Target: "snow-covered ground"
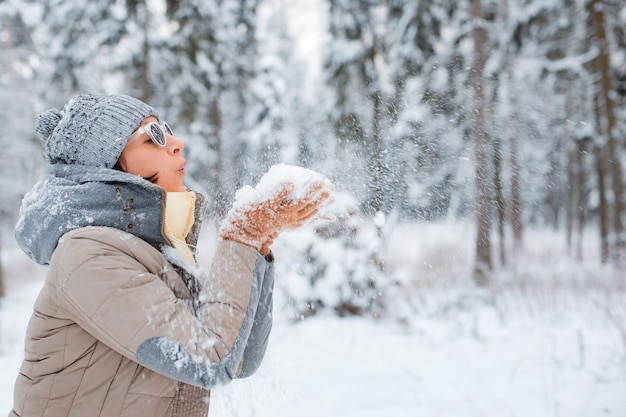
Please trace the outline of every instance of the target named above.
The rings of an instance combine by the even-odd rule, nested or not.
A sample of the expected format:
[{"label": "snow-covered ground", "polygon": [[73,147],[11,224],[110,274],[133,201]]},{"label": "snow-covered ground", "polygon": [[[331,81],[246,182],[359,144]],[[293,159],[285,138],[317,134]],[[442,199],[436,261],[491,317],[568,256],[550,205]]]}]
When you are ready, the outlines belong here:
[{"label": "snow-covered ground", "polygon": [[277,325],[267,359],[258,377],[240,384],[235,383],[215,393],[213,415],[236,416],[360,416],[447,416],[451,417],[488,416],[496,417],[509,416],[545,417],[560,416],[626,416],[626,385],[623,347],[613,331],[603,326],[585,325],[581,316],[568,323],[552,322],[544,317],[504,325],[488,310],[478,313],[476,334],[459,332],[459,324],[436,320],[423,320],[410,330],[382,322],[374,323],[358,319],[338,320],[330,318],[317,318],[295,326],[284,323]]},{"label": "snow-covered ground", "polygon": [[[290,321],[278,293],[275,325],[266,359],[256,375],[213,391],[210,416],[335,417],[366,416],[491,417],[579,417],[626,416],[626,300],[624,291],[605,285],[594,286],[577,280],[573,284],[565,279],[553,285],[503,285],[487,293],[452,280],[444,285],[417,286],[397,302],[406,302],[407,295],[418,301],[410,305],[414,312],[402,318],[336,318],[327,313],[295,323]],[[9,247],[4,254],[7,267],[7,294],[0,304],[0,416],[8,414],[12,403],[13,382],[21,361],[24,330],[45,270],[32,264],[17,249]],[[538,236],[534,247],[547,256],[559,249],[553,238],[541,249],[546,236]],[[552,262],[552,272],[572,273],[563,260]],[[422,246],[419,250],[434,259],[433,248]],[[452,248],[453,235],[447,230],[446,246]],[[411,257],[412,268],[420,267],[415,257]],[[614,270],[604,274],[620,279]]]}]

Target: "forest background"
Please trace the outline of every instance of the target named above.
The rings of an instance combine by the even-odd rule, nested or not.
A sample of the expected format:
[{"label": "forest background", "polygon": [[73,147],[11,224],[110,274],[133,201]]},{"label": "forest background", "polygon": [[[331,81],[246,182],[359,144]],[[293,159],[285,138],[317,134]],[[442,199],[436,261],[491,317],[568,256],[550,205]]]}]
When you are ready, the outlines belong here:
[{"label": "forest background", "polygon": [[[466,263],[454,274],[436,277],[447,284],[467,281],[484,288],[511,281],[517,284],[560,275],[541,273],[527,266],[525,234],[550,228],[555,246],[563,241],[565,259],[573,265],[592,263],[591,271],[609,271],[611,286],[623,290],[626,252],[623,163],[626,132],[626,7],[621,1],[583,0],[545,1],[347,1],[290,2],[285,0],[159,1],[47,1],[3,0],[0,4],[0,86],[3,161],[0,167],[2,247],[12,244],[11,232],[22,196],[49,169],[40,157],[41,147],[33,128],[33,115],[49,107],[61,107],[74,93],[129,93],[153,105],[186,142],[190,187],[210,196],[212,217],[219,221],[232,202],[236,188],[256,182],[271,165],[282,162],[313,168],[327,175],[338,186],[338,224],[316,228],[304,237],[298,274],[309,282],[287,291],[297,314],[308,315],[327,307],[340,314],[382,313],[386,307],[385,291],[429,282],[417,268],[395,268],[384,250],[393,234],[408,224],[460,224],[464,239],[472,242]],[[438,254],[444,264],[463,264],[457,253]],[[599,284],[584,268],[575,275],[586,284]],[[314,246],[330,247],[342,256],[334,257]],[[407,245],[421,237],[407,235]],[[432,268],[437,259],[424,261]]]},{"label": "forest background", "polygon": [[[185,142],[189,187],[208,195],[211,206],[204,262],[208,263],[217,225],[241,186],[254,184],[269,167],[280,162],[313,168],[335,182],[337,223],[314,223],[297,232],[285,233],[277,240],[276,342],[269,350],[270,364],[294,363],[302,373],[284,372],[292,388],[312,404],[310,415],[402,415],[413,409],[420,415],[626,416],[623,392],[626,385],[626,249],[624,178],[626,147],[626,3],[620,0],[104,0],[0,0],[0,318],[0,368],[12,370],[0,382],[7,395],[0,404],[9,407],[12,382],[20,362],[24,327],[45,270],[37,269],[18,250],[12,234],[22,196],[51,169],[41,158],[42,144],[35,135],[33,116],[50,107],[61,108],[75,93],[130,94],[152,104]],[[224,415],[292,415],[293,408],[279,406],[273,378],[239,394],[216,396]],[[258,409],[264,396],[273,404]],[[389,344],[395,345],[395,358],[389,358]],[[341,392],[354,392],[352,403]]]}]

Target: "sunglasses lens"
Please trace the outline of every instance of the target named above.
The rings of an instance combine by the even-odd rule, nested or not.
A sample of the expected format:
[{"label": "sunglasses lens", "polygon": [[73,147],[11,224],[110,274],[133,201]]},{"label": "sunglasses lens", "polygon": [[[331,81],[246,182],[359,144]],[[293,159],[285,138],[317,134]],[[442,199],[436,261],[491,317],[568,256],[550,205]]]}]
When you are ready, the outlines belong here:
[{"label": "sunglasses lens", "polygon": [[165,130],[166,133],[172,136],[174,135],[172,130],[169,125],[165,122],[163,122],[162,126]]},{"label": "sunglasses lens", "polygon": [[157,145],[161,147],[165,147],[166,141],[165,134],[163,130],[159,125],[155,123],[151,123],[149,127],[149,134],[152,141]]}]

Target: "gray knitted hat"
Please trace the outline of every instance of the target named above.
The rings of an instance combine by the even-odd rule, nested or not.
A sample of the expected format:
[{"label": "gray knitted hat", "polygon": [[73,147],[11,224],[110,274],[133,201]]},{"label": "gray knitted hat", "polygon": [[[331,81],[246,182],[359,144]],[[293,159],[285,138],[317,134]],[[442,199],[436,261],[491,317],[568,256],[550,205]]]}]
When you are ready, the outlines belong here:
[{"label": "gray knitted hat", "polygon": [[147,116],[158,116],[155,109],[135,98],[125,95],[102,96],[87,94],[81,94],[71,99],[64,107],[62,113],[56,109],[50,109],[36,116],[36,131],[44,142],[44,159],[52,164],[61,163],[111,168],[115,165],[125,146],[128,139]]}]

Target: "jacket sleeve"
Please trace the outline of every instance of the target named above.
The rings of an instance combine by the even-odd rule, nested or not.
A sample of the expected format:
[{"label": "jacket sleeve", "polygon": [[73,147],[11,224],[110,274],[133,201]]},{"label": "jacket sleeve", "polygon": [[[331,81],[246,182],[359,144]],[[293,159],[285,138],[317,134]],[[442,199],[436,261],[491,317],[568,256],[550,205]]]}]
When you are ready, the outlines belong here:
[{"label": "jacket sleeve", "polygon": [[[66,313],[92,335],[118,352],[150,369],[172,378],[192,385],[209,388],[230,382],[236,375],[252,330],[268,262],[256,250],[234,242],[223,241],[219,244],[209,273],[204,280],[195,309],[188,303],[176,297],[155,269],[145,267],[154,258],[162,258],[161,254],[154,249],[150,255],[136,254],[134,245],[148,244],[135,238],[113,244],[92,238],[82,240],[79,233],[64,241],[59,256],[66,255],[70,260],[58,262],[58,294]],[[128,246],[119,249],[118,244]]]},{"label": "jacket sleeve", "polygon": [[265,271],[258,304],[249,338],[243,354],[243,366],[238,378],[245,378],[255,373],[260,366],[268,345],[269,337],[272,326],[273,291],[274,281],[274,265],[273,261],[268,261]]},{"label": "jacket sleeve", "polygon": [[[228,383],[235,378],[249,341],[259,303],[266,267],[264,258],[257,255],[254,270],[250,271],[252,275],[252,285],[250,289],[245,285],[244,294],[249,295],[249,301],[237,293],[237,287],[242,287],[238,281],[243,277],[232,273],[234,264],[243,261],[235,259],[240,256],[232,252],[232,248],[242,245],[227,241],[219,246],[216,255],[217,260],[214,264],[199,297],[200,305],[197,310],[198,315],[212,330],[213,337],[208,342],[209,346],[203,346],[206,341],[201,339],[194,341],[197,346],[189,350],[175,338],[161,336],[148,339],[139,346],[137,352],[137,359],[143,365],[169,377],[193,385],[209,388]],[[207,347],[215,352],[214,357],[207,361],[196,353],[203,351]]]}]

